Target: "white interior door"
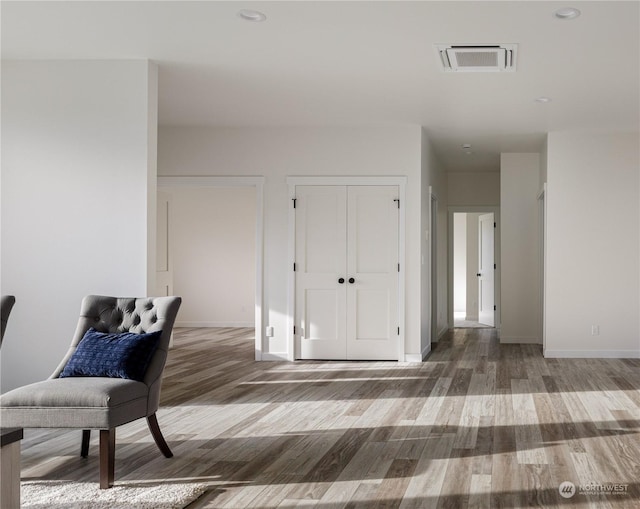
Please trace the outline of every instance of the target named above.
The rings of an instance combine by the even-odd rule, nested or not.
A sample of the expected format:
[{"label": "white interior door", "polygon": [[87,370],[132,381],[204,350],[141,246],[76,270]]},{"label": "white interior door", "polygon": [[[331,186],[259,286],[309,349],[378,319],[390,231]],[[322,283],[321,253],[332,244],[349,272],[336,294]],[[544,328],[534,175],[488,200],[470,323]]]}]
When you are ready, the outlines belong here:
[{"label": "white interior door", "polygon": [[349,186],[348,190],[347,265],[348,278],[347,297],[347,358],[367,360],[398,360],[398,252],[398,186]]},{"label": "white interior door", "polygon": [[494,288],[495,284],[494,277],[495,273],[494,258],[494,213],[482,214],[478,218],[479,224],[478,238],[479,242],[478,285],[479,323],[495,327],[495,301]]},{"label": "white interior door", "polygon": [[296,186],[295,255],[295,304],[296,346],[299,359],[398,359],[398,186]]},{"label": "white interior door", "polygon": [[347,359],[346,342],[346,250],[346,188],[342,186],[296,186],[296,226],[295,233],[296,243],[295,264],[296,324],[299,358],[306,359]]},{"label": "white interior door", "polygon": [[157,240],[156,263],[156,291],[155,296],[166,296],[173,295],[173,277],[171,248],[170,219],[171,195],[163,191],[158,191],[157,196]]}]

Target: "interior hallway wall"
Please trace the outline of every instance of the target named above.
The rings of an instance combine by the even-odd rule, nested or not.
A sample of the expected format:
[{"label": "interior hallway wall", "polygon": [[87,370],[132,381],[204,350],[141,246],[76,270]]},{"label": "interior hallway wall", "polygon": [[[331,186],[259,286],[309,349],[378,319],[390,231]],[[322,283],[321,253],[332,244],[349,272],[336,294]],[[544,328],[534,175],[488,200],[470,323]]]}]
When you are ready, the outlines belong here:
[{"label": "interior hallway wall", "polygon": [[464,213],[453,213],[454,223],[453,229],[454,233],[454,248],[453,259],[454,281],[454,312],[466,312],[467,306],[467,215]]},{"label": "interior hallway wall", "polygon": [[479,270],[479,222],[478,224],[480,213],[466,213],[466,230],[467,234],[466,239],[467,250],[466,263],[467,282],[466,289],[466,320],[471,321],[478,321],[478,303],[479,287],[477,274]]},{"label": "interior hallway wall", "polygon": [[[419,233],[421,246],[421,301],[420,305],[421,313],[421,357],[425,357],[431,349],[431,343],[436,342],[448,329],[448,298],[449,294],[448,283],[448,190],[447,175],[441,163],[435,153],[426,131],[422,128],[421,191],[421,224]],[[431,198],[429,191],[430,186],[437,200],[436,235],[436,279],[432,282],[430,262],[431,258],[430,245],[433,234],[430,222]],[[435,324],[432,324],[432,285],[435,286],[435,293],[437,297],[435,304]],[[432,335],[432,328],[436,333]]]},{"label": "interior hallway wall", "polygon": [[[553,132],[548,136],[547,187],[547,243],[546,248],[547,270],[546,301],[546,355],[552,357],[640,357],[640,134],[636,132],[603,132],[583,133]],[[598,327],[597,334],[592,332],[593,325]]]},{"label": "interior hallway wall", "polygon": [[500,171],[494,172],[449,172],[447,175],[447,192],[448,206],[460,206],[464,207],[479,206],[500,206]]},{"label": "interior hallway wall", "polygon": [[17,299],[2,347],[2,391],[49,377],[66,352],[76,327],[82,298],[88,294],[124,296],[146,296],[151,273],[155,284],[155,204],[156,186],[155,147],[157,128],[157,67],[145,61],[2,61],[2,100],[1,293],[15,295]]},{"label": "interior hallway wall", "polygon": [[539,239],[538,195],[540,176],[540,155],[536,153],[502,153],[501,158],[501,248],[501,324],[500,341],[506,343],[540,343],[539,332],[540,303],[539,298],[540,273],[538,243]]},{"label": "interior hallway wall", "polygon": [[170,217],[171,231],[171,253],[173,257],[173,273],[174,293],[183,297],[180,319],[175,325],[183,327],[253,327],[255,322],[255,244],[256,192],[254,187],[176,187],[165,188],[171,195]]}]

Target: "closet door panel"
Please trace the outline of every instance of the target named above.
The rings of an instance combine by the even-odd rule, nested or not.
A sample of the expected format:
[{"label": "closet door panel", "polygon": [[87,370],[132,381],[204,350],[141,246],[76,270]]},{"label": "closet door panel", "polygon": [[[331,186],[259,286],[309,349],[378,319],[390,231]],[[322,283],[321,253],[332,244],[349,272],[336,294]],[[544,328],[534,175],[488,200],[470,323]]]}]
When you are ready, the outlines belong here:
[{"label": "closet door panel", "polygon": [[337,282],[340,278],[344,278],[346,270],[346,188],[342,186],[297,186],[296,191],[296,335],[298,358],[307,359],[346,359],[346,284]]},{"label": "closet door panel", "polygon": [[349,282],[347,293],[347,359],[398,360],[398,221],[398,186],[349,186],[347,193],[347,269]]}]

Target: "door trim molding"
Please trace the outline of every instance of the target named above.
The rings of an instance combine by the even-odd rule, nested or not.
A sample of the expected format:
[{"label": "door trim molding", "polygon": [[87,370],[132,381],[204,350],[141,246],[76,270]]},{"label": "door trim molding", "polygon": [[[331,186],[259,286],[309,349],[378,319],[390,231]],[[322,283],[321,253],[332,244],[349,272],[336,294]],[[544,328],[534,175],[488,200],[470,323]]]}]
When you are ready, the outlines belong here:
[{"label": "door trim molding", "polygon": [[454,329],[453,302],[453,213],[494,213],[494,219],[496,223],[496,228],[494,234],[494,261],[496,264],[496,268],[494,280],[494,302],[496,306],[495,321],[495,327],[499,338],[500,336],[501,319],[500,282],[501,267],[500,250],[501,243],[500,240],[500,206],[448,206],[448,248],[447,261],[448,283],[448,325],[449,329]]},{"label": "door trim molding", "polygon": [[255,319],[255,361],[263,360],[264,344],[264,275],[263,271],[264,245],[264,189],[265,177],[261,176],[211,176],[181,177],[159,176],[157,180],[158,189],[176,187],[255,187],[256,191],[255,246],[255,268],[256,272],[254,313]]},{"label": "door trim molding", "polygon": [[538,196],[539,237],[539,257],[540,279],[540,293],[539,297],[540,305],[540,336],[543,346],[543,356],[546,357],[546,274],[547,261],[546,260],[546,252],[547,240],[546,236],[547,230],[547,184],[545,181]]},{"label": "door trim molding", "polygon": [[[407,176],[289,176],[285,179],[288,186],[288,267],[292,267],[295,260],[295,215],[292,201],[295,197],[295,189],[297,185],[338,186],[379,186],[398,185],[400,202],[399,221],[399,251],[400,269],[398,283],[398,317],[400,332],[398,339],[398,361],[405,362],[405,333],[406,329],[405,310],[406,249],[406,192]],[[296,359],[295,337],[293,333],[293,329],[295,322],[295,276],[293,270],[289,270],[287,297],[287,350],[288,360],[292,361]]]},{"label": "door trim molding", "polygon": [[423,349],[423,360],[431,349],[431,345],[439,340],[440,335],[438,329],[438,287],[437,254],[438,230],[437,226],[438,220],[438,199],[437,195],[433,190],[433,186],[429,186],[428,223],[428,290],[429,294],[428,327],[429,332],[427,344]]}]

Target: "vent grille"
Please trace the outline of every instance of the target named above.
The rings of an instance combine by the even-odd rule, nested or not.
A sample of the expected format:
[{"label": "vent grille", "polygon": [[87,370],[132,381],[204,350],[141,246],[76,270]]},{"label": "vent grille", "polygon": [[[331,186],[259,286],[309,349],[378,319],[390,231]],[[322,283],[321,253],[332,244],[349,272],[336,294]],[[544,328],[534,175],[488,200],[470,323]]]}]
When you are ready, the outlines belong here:
[{"label": "vent grille", "polygon": [[485,51],[471,52],[470,51],[464,52],[456,52],[456,60],[459,67],[494,67],[498,66],[498,52],[489,52]]},{"label": "vent grille", "polygon": [[494,45],[435,45],[445,71],[450,72],[513,72],[516,68],[516,44],[498,44]]}]

